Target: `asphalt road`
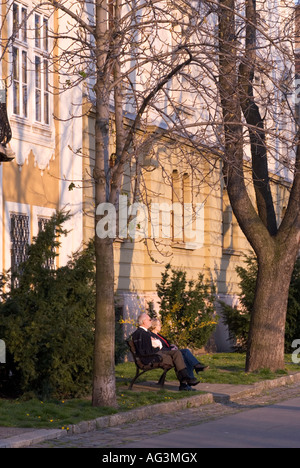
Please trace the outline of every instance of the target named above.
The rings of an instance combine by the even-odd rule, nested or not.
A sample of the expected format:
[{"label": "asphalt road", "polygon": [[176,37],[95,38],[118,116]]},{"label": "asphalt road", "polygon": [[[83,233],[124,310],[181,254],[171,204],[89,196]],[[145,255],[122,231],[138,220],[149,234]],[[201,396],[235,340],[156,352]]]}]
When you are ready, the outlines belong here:
[{"label": "asphalt road", "polygon": [[300,448],[300,397],[296,398],[290,399],[274,405],[255,409],[228,416],[218,420],[212,421],[170,432],[129,444],[123,445],[123,448],[180,448]]}]

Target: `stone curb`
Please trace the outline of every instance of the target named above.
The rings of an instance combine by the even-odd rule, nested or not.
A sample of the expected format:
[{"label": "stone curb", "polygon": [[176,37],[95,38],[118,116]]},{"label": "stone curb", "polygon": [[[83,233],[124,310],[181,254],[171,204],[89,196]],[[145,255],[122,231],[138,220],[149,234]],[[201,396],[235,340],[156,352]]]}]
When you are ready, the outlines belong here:
[{"label": "stone curb", "polygon": [[0,448],[16,448],[27,447],[51,439],[58,439],[67,435],[79,434],[115,426],[148,418],[160,414],[165,414],[185,410],[183,409],[193,408],[219,401],[230,401],[232,398],[237,399],[249,396],[259,395],[265,390],[300,382],[300,373],[288,375],[272,380],[268,380],[256,383],[244,390],[236,392],[231,395],[220,396],[216,396],[212,393],[207,393],[172,401],[139,408],[126,412],[97,418],[89,421],[83,421],[74,425],[70,425],[69,430],[61,429],[54,430],[50,429],[40,429],[20,435],[11,437],[7,439],[0,440]]},{"label": "stone curb", "polygon": [[67,435],[67,431],[59,429],[55,430],[49,429],[38,429],[31,432],[27,432],[23,434],[11,437],[7,439],[2,439],[0,442],[0,448],[22,448],[45,441],[51,439],[56,439]]},{"label": "stone curb", "polygon": [[289,385],[300,382],[300,373],[296,373],[290,375],[281,377],[276,379],[263,381],[252,384],[251,387],[233,394],[224,396],[218,396],[214,398],[214,401],[230,401],[234,395],[234,399],[237,399],[245,397],[258,395],[264,391],[270,389],[282,386]]},{"label": "stone curb", "polygon": [[78,434],[92,430],[101,429],[148,418],[160,414],[166,414],[172,412],[180,411],[189,408],[194,408],[203,405],[209,404],[214,402],[213,394],[210,393],[197,395],[179,400],[175,400],[171,402],[161,403],[149,406],[139,408],[126,412],[98,418],[92,421],[82,422],[71,427],[69,433]]}]

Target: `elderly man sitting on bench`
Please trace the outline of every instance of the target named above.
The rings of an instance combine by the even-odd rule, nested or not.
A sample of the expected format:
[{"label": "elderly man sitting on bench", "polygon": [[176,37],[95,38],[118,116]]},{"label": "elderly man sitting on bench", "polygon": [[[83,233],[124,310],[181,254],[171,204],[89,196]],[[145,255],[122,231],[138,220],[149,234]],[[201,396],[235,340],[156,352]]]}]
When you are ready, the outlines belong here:
[{"label": "elderly man sitting on bench", "polygon": [[176,374],[180,384],[179,390],[185,390],[190,386],[198,385],[199,381],[195,378],[189,377],[182,354],[179,350],[170,350],[160,349],[160,347],[155,347],[155,343],[151,339],[151,334],[148,330],[151,325],[151,319],[147,313],[143,313],[139,315],[138,320],[139,327],[137,329],[132,335],[133,342],[135,346],[137,355],[138,355],[144,364],[149,364],[153,362],[161,361],[162,367],[164,366],[175,367]]}]

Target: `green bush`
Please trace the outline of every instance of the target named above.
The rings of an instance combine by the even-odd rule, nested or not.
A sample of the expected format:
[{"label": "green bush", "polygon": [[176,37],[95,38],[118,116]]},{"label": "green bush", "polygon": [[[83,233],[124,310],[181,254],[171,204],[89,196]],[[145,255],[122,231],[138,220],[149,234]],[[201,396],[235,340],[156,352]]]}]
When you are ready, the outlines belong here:
[{"label": "green bush", "polygon": [[160,313],[162,324],[162,334],[166,336],[171,342],[182,348],[190,347],[195,349],[200,348],[205,345],[215,329],[217,323],[214,304],[215,298],[215,290],[213,285],[204,279],[204,275],[199,274],[197,280],[187,280],[186,276],[186,272],[180,269],[174,269],[168,264],[162,274],[161,284],[157,284],[157,293],[160,299]]},{"label": "green bush", "polygon": [[[234,348],[238,351],[245,352],[247,348],[247,343],[250,324],[250,319],[254,301],[257,273],[257,261],[255,256],[248,256],[245,260],[246,266],[236,268],[237,272],[240,278],[239,284],[241,292],[239,296],[240,304],[238,307],[232,307],[222,302],[224,322],[228,326],[229,336],[236,344]],[[285,334],[285,352],[288,353],[292,351],[291,345],[294,339],[300,339],[300,259],[298,259],[295,265],[290,285]]]},{"label": "green bush", "polygon": [[292,276],[289,292],[289,296],[287,314],[286,328],[285,332],[286,352],[291,352],[295,350],[291,346],[292,342],[296,339],[300,339],[300,258],[298,258],[295,265]]},{"label": "green bush", "polygon": [[28,259],[23,264],[17,276],[17,286],[8,291],[11,277],[2,282],[7,292],[2,289],[2,301],[0,305],[0,336],[5,340],[7,352],[6,372],[13,373],[2,380],[8,384],[9,391],[16,393],[33,392],[40,396],[73,396],[86,393],[90,388],[92,377],[93,335],[95,303],[94,284],[94,253],[92,243],[80,252],[74,254],[66,266],[55,269],[47,268],[47,261],[56,257],[55,249],[59,246],[58,237],[67,234],[61,227],[69,216],[59,212],[46,224],[45,228],[28,248]]}]

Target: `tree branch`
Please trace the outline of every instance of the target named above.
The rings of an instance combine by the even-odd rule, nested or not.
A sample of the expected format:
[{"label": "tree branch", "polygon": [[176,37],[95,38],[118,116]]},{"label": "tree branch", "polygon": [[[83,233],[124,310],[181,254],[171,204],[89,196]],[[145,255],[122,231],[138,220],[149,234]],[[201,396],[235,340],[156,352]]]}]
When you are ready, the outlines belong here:
[{"label": "tree branch", "polygon": [[84,20],[70,9],[63,5],[60,1],[56,0],[48,0],[48,5],[49,3],[56,9],[58,9],[66,13],[77,22],[78,22],[78,24],[89,32],[94,36],[95,34],[95,28],[86,23]]},{"label": "tree branch", "polygon": [[[121,178],[122,177],[124,164],[125,164],[127,159],[128,151],[131,145],[135,134],[138,128],[143,114],[151,101],[163,87],[167,84],[169,80],[177,74],[182,69],[191,63],[193,59],[193,57],[189,50],[185,46],[180,46],[177,50],[183,49],[189,54],[189,58],[182,63],[178,65],[165,76],[144,99],[131,126],[130,126],[119,160],[117,160],[115,165],[112,171],[112,194],[116,194],[116,188],[119,187]],[[111,202],[115,202],[112,199]]]},{"label": "tree branch", "polygon": [[262,222],[255,209],[251,201],[245,184],[244,171],[243,136],[243,125],[241,113],[239,93],[237,91],[239,87],[237,69],[237,39],[234,33],[236,29],[235,18],[235,0],[220,0],[219,21],[219,89],[221,100],[221,104],[224,122],[225,152],[223,158],[223,172],[232,209],[243,232],[257,254],[263,252],[266,244],[271,238],[266,227]]},{"label": "tree branch", "polygon": [[274,205],[270,185],[268,166],[267,151],[264,124],[260,111],[255,101],[253,90],[253,83],[256,59],[256,0],[246,0],[246,17],[247,21],[246,28],[246,42],[245,53],[239,68],[239,82],[240,102],[242,111],[248,125],[251,145],[252,163],[252,176],[259,216],[271,235],[276,235],[277,231],[277,226]]}]

